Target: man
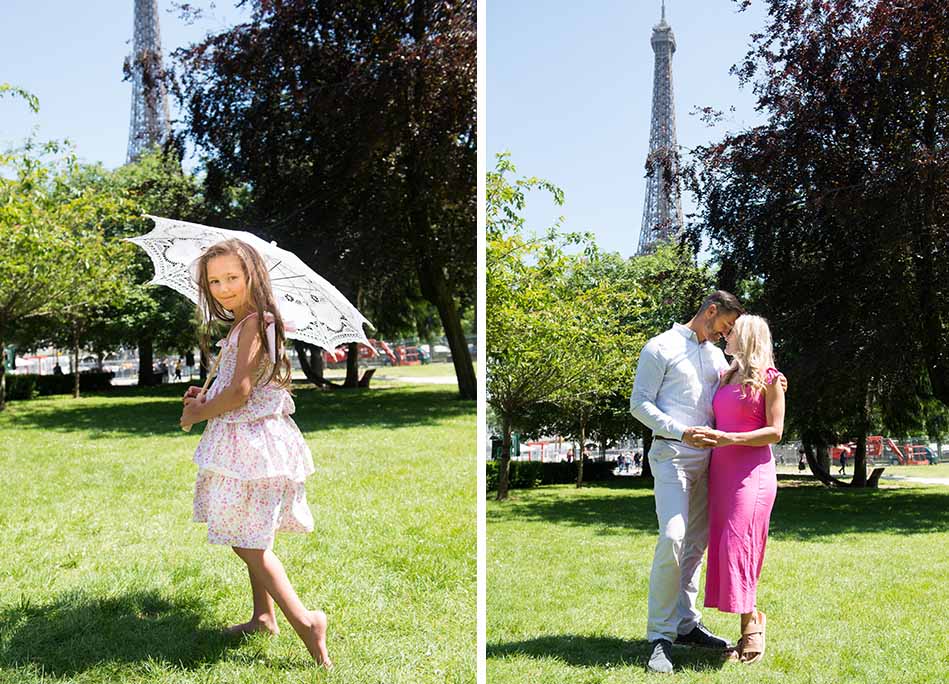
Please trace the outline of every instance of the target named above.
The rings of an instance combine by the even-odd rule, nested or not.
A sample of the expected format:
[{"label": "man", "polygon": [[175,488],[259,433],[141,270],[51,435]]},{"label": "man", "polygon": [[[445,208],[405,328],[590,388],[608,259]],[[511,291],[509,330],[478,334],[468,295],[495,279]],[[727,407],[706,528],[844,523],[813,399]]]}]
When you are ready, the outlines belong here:
[{"label": "man", "polygon": [[653,646],[647,669],[656,672],[672,672],[671,643],[721,649],[729,646],[726,640],[714,635],[701,623],[696,604],[702,559],[708,541],[707,475],[711,441],[703,435],[701,428],[714,425],[712,399],[718,387],[720,374],[729,365],[716,343],[727,336],[735,321],[745,311],[735,296],[723,291],[716,291],[704,300],[698,312],[686,325],[676,324],[669,330],[649,340],[640,355],[630,402],[631,414],[653,431],[654,440],[649,455],[653,476],[659,535],[650,576],[648,606],[647,637]]}]

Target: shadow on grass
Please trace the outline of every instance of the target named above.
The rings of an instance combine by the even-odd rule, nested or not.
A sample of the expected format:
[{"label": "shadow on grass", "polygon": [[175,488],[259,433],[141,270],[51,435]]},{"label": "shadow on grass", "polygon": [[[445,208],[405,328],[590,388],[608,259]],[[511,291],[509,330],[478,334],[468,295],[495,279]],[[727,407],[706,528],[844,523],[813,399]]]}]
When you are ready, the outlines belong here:
[{"label": "shadow on grass", "polygon": [[[640,666],[645,669],[653,646],[646,640],[624,640],[613,637],[569,635],[544,636],[522,641],[502,643],[488,643],[486,653],[487,658],[498,658],[522,656],[560,661],[575,667]],[[673,661],[677,669],[690,669],[695,671],[721,669],[724,663],[719,651],[673,647]]]},{"label": "shadow on grass", "polygon": [[[79,400],[64,398],[11,403],[4,418],[13,428],[31,428],[58,432],[87,431],[89,438],[110,437],[116,434],[185,436],[178,426],[181,409],[181,397],[186,387],[182,384],[150,388],[114,388],[108,392],[92,393]],[[303,432],[364,427],[394,428],[432,424],[455,417],[474,416],[476,402],[457,399],[457,388],[398,387],[356,391],[321,391],[310,385],[296,385],[294,399],[297,409],[293,418]],[[200,434],[202,427],[196,426],[193,433]]]},{"label": "shadow on grass", "polygon": [[[770,538],[782,540],[811,540],[843,534],[882,533],[916,534],[949,531],[949,487],[903,487],[888,489],[840,490],[828,489],[807,478],[782,477],[771,519]],[[490,507],[487,514],[489,522],[530,520],[569,525],[586,525],[598,527],[600,534],[627,534],[631,531],[654,535],[658,531],[651,483],[640,481],[627,483],[626,479],[587,486],[582,490],[560,487],[542,487],[531,491],[514,490],[509,501]]]},{"label": "shadow on grass", "polygon": [[229,648],[236,646],[241,642],[218,629],[202,628],[198,602],[172,602],[154,592],[134,592],[105,599],[90,596],[80,592],[70,592],[42,605],[26,602],[0,610],[0,670],[33,665],[53,676],[72,676],[104,664],[134,664],[148,661],[169,663],[181,668],[190,669],[221,659]]}]

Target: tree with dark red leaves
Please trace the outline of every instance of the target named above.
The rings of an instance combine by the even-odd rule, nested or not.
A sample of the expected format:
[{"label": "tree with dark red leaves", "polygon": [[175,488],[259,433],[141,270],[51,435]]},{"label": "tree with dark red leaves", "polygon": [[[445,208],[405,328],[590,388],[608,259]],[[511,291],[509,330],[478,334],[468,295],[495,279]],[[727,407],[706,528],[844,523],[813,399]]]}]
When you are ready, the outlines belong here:
[{"label": "tree with dark red leaves", "polygon": [[205,154],[208,198],[224,206],[234,186],[246,189],[250,210],[239,219],[282,243],[339,286],[371,319],[384,320],[408,300],[425,298],[436,307],[449,344],[462,398],[476,398],[475,374],[461,324],[461,311],[474,305],[476,289],[476,61],[475,3],[470,0],[372,1],[255,0],[251,20],[177,53],[177,93],[185,106],[187,133]]},{"label": "tree with dark red leaves", "polygon": [[814,448],[846,438],[858,442],[855,485],[864,484],[865,437],[870,430],[910,425],[929,395],[949,405],[949,261],[946,250],[949,228],[949,4],[944,0],[768,0],[768,25],[753,37],[746,59],[733,70],[744,84],[753,83],[759,110],[768,114],[768,123],[699,149],[691,185],[700,199],[700,219],[691,229],[709,234],[722,263],[720,286],[747,291],[752,308],[770,318],[776,339],[778,360],[789,379],[789,422],[798,430],[815,465]]}]

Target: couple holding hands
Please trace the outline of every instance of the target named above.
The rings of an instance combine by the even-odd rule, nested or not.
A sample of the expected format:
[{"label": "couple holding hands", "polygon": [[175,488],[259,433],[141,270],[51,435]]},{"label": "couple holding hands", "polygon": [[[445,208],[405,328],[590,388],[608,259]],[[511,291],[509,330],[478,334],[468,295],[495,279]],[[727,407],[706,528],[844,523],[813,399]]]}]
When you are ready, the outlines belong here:
[{"label": "couple holding hands", "polygon": [[[706,298],[693,318],[649,340],[641,352],[630,401],[631,413],[654,433],[654,441],[648,455],[655,480],[655,498],[659,532],[649,583],[647,637],[653,646],[647,669],[656,672],[673,672],[672,643],[720,649],[729,660],[749,664],[760,661],[765,651],[765,614],[757,608],[756,594],[777,486],[775,465],[770,446],[782,439],[787,381],[774,367],[771,333],[764,318],[746,314],[735,296],[719,290]],[[735,646],[710,632],[702,623],[696,605],[702,558],[708,548],[704,606],[740,615],[740,638]],[[716,344],[721,338],[726,341],[725,354]]]}]

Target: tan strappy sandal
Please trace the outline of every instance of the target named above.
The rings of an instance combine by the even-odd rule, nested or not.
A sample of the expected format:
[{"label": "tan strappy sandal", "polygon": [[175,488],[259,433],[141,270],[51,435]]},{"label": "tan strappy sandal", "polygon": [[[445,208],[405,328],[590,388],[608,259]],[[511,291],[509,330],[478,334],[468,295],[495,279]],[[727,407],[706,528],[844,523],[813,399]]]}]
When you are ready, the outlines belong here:
[{"label": "tan strappy sandal", "polygon": [[740,642],[740,653],[739,658],[742,663],[747,664],[753,664],[758,662],[764,657],[765,649],[766,615],[761,611],[757,611],[756,621],[748,623],[743,631]]},{"label": "tan strappy sandal", "polygon": [[742,637],[734,647],[726,650],[725,655],[726,662],[734,663],[753,664],[759,662],[763,657],[765,649],[765,631],[766,615],[758,610],[755,622],[748,623],[742,632]]}]

